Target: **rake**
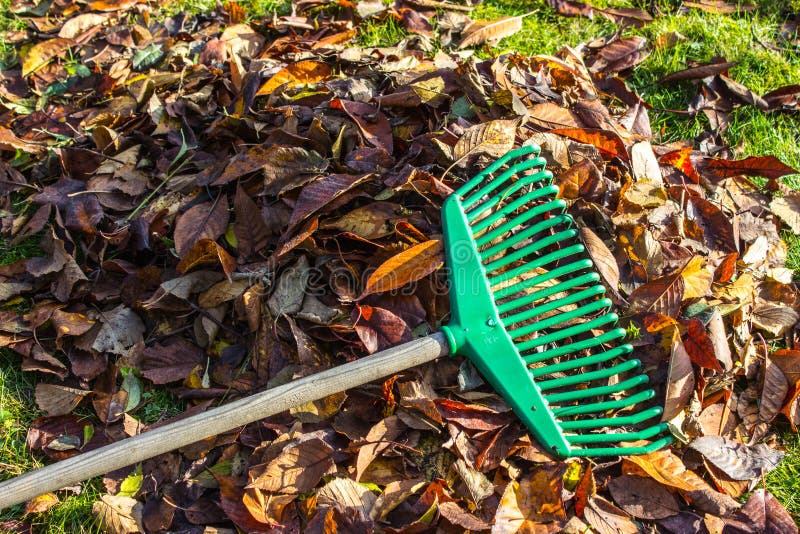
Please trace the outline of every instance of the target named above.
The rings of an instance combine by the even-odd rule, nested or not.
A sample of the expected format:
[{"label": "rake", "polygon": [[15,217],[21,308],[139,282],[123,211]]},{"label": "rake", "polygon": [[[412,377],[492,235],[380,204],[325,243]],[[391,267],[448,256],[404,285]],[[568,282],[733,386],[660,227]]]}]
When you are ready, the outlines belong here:
[{"label": "rake", "polygon": [[618,319],[583,245],[563,200],[556,198],[558,191],[537,146],[526,146],[512,150],[477,174],[446,200],[443,209],[446,260],[449,269],[451,321],[437,333],[265,391],[45,467],[0,484],[0,509],[147,459],[344,390],[376,380],[443,356],[458,354],[467,356],[546,450],[559,457],[586,457],[643,454],[659,449],[672,441],[666,423],[660,423],[661,406],[644,407],[654,396],[638,359],[627,359],[634,347],[622,342],[626,330],[614,327]]}]

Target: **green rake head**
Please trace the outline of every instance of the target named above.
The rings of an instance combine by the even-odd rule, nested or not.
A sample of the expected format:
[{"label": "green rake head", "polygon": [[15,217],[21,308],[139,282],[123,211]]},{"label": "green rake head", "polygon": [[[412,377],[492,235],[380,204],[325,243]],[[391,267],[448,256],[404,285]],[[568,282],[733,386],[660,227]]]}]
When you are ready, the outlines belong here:
[{"label": "green rake head", "polygon": [[[658,423],[662,410],[659,406],[636,410],[636,405],[654,398],[654,390],[641,388],[649,381],[647,375],[635,373],[641,365],[638,359],[623,359],[633,351],[631,344],[619,344],[626,332],[614,326],[619,316],[609,311],[611,300],[604,298],[605,288],[579,240],[572,217],[564,213],[566,202],[556,198],[558,192],[536,146],[525,146],[507,153],[447,198],[443,208],[447,261],[450,272],[452,322],[443,328],[453,353],[463,354],[471,360],[492,386],[501,394],[540,443],[559,456],[602,456],[649,453],[671,442],[666,423]],[[645,445],[630,442],[653,439]]]}]

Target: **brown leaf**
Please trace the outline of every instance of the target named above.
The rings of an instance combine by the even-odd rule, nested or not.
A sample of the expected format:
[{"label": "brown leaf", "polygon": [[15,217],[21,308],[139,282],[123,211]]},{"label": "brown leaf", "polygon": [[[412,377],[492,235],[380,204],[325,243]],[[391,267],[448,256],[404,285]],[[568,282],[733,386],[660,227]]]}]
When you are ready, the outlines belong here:
[{"label": "brown leaf", "polygon": [[331,109],[338,109],[343,111],[356,123],[369,144],[376,147],[385,150],[390,156],[393,152],[394,144],[391,126],[385,115],[373,105],[361,102],[350,101],[339,99],[335,99],[330,102]]},{"label": "brown leaf", "polygon": [[700,453],[733,480],[750,480],[763,475],[775,468],[784,457],[785,453],[771,448],[763,443],[748,445],[736,442],[720,436],[703,436],[694,440],[689,446]]},{"label": "brown leaf", "polygon": [[65,22],[59,31],[58,37],[66,39],[73,39],[88,30],[96,26],[100,26],[109,19],[108,15],[93,13],[84,13],[71,18]]},{"label": "brown leaf", "polygon": [[759,410],[759,418],[765,422],[771,422],[774,418],[781,410],[789,392],[790,386],[789,382],[780,367],[775,363],[771,357],[767,357],[764,361],[764,381],[762,389]]},{"label": "brown leaf", "polygon": [[294,495],[277,494],[266,492],[256,488],[249,488],[244,491],[242,498],[242,503],[252,517],[258,522],[267,525],[280,525],[282,518],[284,509],[298,497]]},{"label": "brown leaf", "polygon": [[750,176],[759,176],[776,179],[791,174],[797,174],[798,171],[782,162],[775,156],[768,155],[750,157],[740,160],[710,159],[707,163],[707,168],[716,175],[722,177],[728,177],[741,175]]},{"label": "brown leaf", "polygon": [[712,489],[710,485],[694,472],[686,468],[681,459],[668,449],[662,450],[643,455],[626,457],[625,461],[633,464],[659,483],[681,490],[693,503],[697,509],[719,516],[727,516],[741,506],[733,499]]},{"label": "brown leaf", "polygon": [[530,122],[546,130],[550,130],[556,128],[579,128],[580,125],[574,113],[566,107],[560,106],[552,102],[544,102],[533,105],[528,111]]},{"label": "brown leaf", "polygon": [[25,515],[43,513],[45,512],[54,506],[60,503],[59,497],[53,493],[46,493],[36,497],[25,503]]},{"label": "brown leaf", "polygon": [[642,477],[629,475],[622,476],[610,479],[608,487],[615,502],[628,513],[637,518],[651,520],[662,519],[680,513],[680,506],[674,495],[663,486],[654,480]]},{"label": "brown leaf", "polygon": [[676,81],[700,79],[705,78],[719,74],[726,73],[731,68],[737,65],[738,61],[731,62],[719,61],[692,67],[666,75],[657,82],[660,83],[667,83]]},{"label": "brown leaf", "polygon": [[500,157],[513,147],[516,133],[517,120],[494,120],[472,126],[466,130],[457,142],[453,149],[453,158],[456,162],[473,155],[483,154],[493,157]]},{"label": "brown leaf", "polygon": [[145,349],[138,366],[144,377],[156,384],[163,384],[180,381],[186,378],[196,366],[204,363],[203,350],[180,337],[170,337],[162,343],[157,343]]},{"label": "brown leaf", "polygon": [[435,400],[435,404],[441,415],[447,421],[456,424],[464,428],[472,430],[495,430],[507,425],[510,421],[508,415],[499,413],[490,408],[475,404],[466,404],[456,400],[440,398]]},{"label": "brown leaf", "polygon": [[788,191],[784,195],[774,197],[770,203],[769,207],[772,212],[782,219],[784,223],[790,227],[795,234],[800,234],[800,194],[794,191]]},{"label": "brown leaf", "polygon": [[366,180],[370,175],[333,174],[315,181],[307,185],[302,189],[293,209],[286,232],[290,232],[310,215],[322,209],[338,197]]},{"label": "brown leaf", "polygon": [[333,448],[324,441],[318,438],[313,438],[288,445],[279,453],[277,457],[265,465],[255,467],[250,470],[258,473],[247,487],[256,488],[267,491],[288,494],[297,494],[310,491],[333,466]]},{"label": "brown leaf", "polygon": [[465,529],[470,532],[488,530],[492,527],[483,520],[464,510],[454,502],[445,502],[438,505],[438,512],[448,521],[454,525]]},{"label": "brown leaf", "polygon": [[753,309],[752,316],[753,325],[769,333],[774,336],[779,336],[797,323],[800,316],[794,309],[784,305],[768,302],[762,302]]},{"label": "brown leaf", "polygon": [[370,430],[364,440],[364,444],[359,449],[356,462],[356,481],[360,480],[369,464],[383,452],[389,448],[405,429],[405,425],[401,422],[397,416],[390,416],[376,423]]},{"label": "brown leaf", "polygon": [[356,305],[352,312],[352,316],[356,332],[370,354],[411,340],[412,333],[405,321],[391,312],[382,308],[363,305]]},{"label": "brown leaf", "polygon": [[255,96],[269,95],[278,88],[284,85],[289,88],[301,85],[306,85],[315,84],[325,80],[331,76],[332,70],[328,65],[322,62],[314,60],[303,60],[291,64],[276,73],[272,76],[260,87]]},{"label": "brown leaf", "polygon": [[242,257],[247,258],[262,250],[269,242],[271,233],[264,220],[258,207],[242,187],[238,187],[234,199],[234,210],[235,214],[234,233],[237,243],[237,250]]},{"label": "brown leaf", "polygon": [[317,497],[317,501],[319,505],[332,505],[337,504],[357,511],[361,520],[368,520],[377,500],[377,496],[368,488],[348,478],[334,478],[319,490]]},{"label": "brown leaf", "polygon": [[14,152],[17,150],[27,153],[36,154],[46,151],[46,146],[26,141],[16,136],[13,131],[0,125],[0,150],[5,150],[10,152]]},{"label": "brown leaf", "polygon": [[471,46],[482,44],[488,41],[498,41],[503,38],[513,35],[521,30],[523,19],[526,15],[521,15],[514,17],[503,17],[490,21],[473,21],[462,31],[462,39],[458,46],[461,49]]},{"label": "brown leaf", "polygon": [[620,276],[619,267],[612,253],[601,239],[588,227],[581,227],[579,231],[581,240],[606,285],[613,295],[619,297],[619,286]]},{"label": "brown leaf", "polygon": [[687,351],[676,330],[674,331],[670,349],[670,355],[666,385],[664,412],[662,416],[662,421],[669,421],[679,414],[686,407],[695,387],[695,378],[691,360]]},{"label": "brown leaf", "polygon": [[380,202],[371,202],[346,214],[337,220],[324,223],[321,228],[327,229],[331,228],[351,233],[370,240],[384,237],[394,232],[394,224],[403,218],[403,208],[400,204],[378,201]]},{"label": "brown leaf", "polygon": [[99,500],[93,503],[92,512],[105,532],[112,534],[138,534],[144,532],[142,521],[143,504],[130,497],[115,495],[102,495]]},{"label": "brown leaf", "polygon": [[229,218],[227,198],[223,194],[215,201],[198,204],[190,208],[177,218],[174,232],[175,250],[182,259],[188,253],[197,242],[204,238],[214,241],[224,233],[227,227]]},{"label": "brown leaf", "polygon": [[547,5],[557,11],[557,13],[564,16],[593,18],[594,11],[592,7],[586,3],[574,0],[546,0]]},{"label": "brown leaf", "polygon": [[327,168],[328,162],[314,150],[308,150],[302,147],[291,147],[276,144],[268,146],[258,145],[241,152],[232,158],[219,176],[210,185],[222,185],[256,171],[262,171],[264,176],[265,194],[276,195],[286,188],[299,185],[308,180],[314,175],[322,172]]},{"label": "brown leaf", "polygon": [[589,524],[601,534],[635,534],[640,532],[638,527],[625,512],[600,496],[595,496],[588,500],[588,505],[584,511],[584,517]]},{"label": "brown leaf", "polygon": [[598,10],[601,14],[620,24],[629,25],[635,27],[639,27],[645,24],[653,21],[653,17],[644,10],[636,8],[616,8],[610,7]]},{"label": "brown leaf", "polygon": [[418,281],[439,268],[444,263],[443,252],[443,244],[441,240],[429,240],[415,245],[391,258],[380,265],[369,277],[359,299],[363,299],[367,295],[389,291],[402,287],[409,283]]},{"label": "brown leaf", "polygon": [[740,11],[751,11],[757,8],[755,6],[736,4],[730,4],[722,0],[698,0],[697,2],[693,1],[684,1],[683,4],[687,7],[699,9],[708,13],[727,14],[736,13]]},{"label": "brown leaf", "polygon": [[631,68],[645,60],[650,52],[644,49],[647,42],[645,38],[640,36],[633,36],[616,40],[602,48],[599,53],[599,58],[590,66],[590,71],[595,73],[600,72],[619,72]]},{"label": "brown leaf", "polygon": [[37,406],[51,416],[64,415],[69,414],[91,391],[74,388],[54,384],[40,383],[36,383],[35,392],[35,397]]},{"label": "brown leaf", "polygon": [[678,273],[651,281],[637,288],[630,296],[631,310],[637,312],[651,312],[676,317],[682,303],[685,289],[684,278]]},{"label": "brown leaf", "polygon": [[[273,530],[273,524],[260,521],[249,512],[249,507],[253,504],[250,500],[253,495],[245,502],[245,490],[237,486],[231,477],[220,475],[212,472],[219,485],[220,497],[219,505],[225,513],[226,516],[245,532],[256,534],[265,534]],[[266,519],[267,512],[262,509],[260,515]]]},{"label": "brown leaf", "polygon": [[142,341],[145,326],[139,315],[129,308],[120,303],[116,308],[103,312],[100,319],[101,325],[92,344],[92,348],[99,352],[108,352],[119,355],[125,355],[129,348]]},{"label": "brown leaf", "polygon": [[181,261],[177,264],[176,269],[179,273],[183,274],[195,267],[212,264],[219,264],[229,280],[231,275],[236,269],[236,262],[228,253],[212,239],[205,238],[201,238],[193,244],[190,248],[182,257]]},{"label": "brown leaf", "polygon": [[659,162],[663,164],[670,165],[679,170],[695,184],[700,184],[700,175],[695,169],[691,161],[691,155],[693,150],[691,146],[674,151],[666,153],[659,158]]}]

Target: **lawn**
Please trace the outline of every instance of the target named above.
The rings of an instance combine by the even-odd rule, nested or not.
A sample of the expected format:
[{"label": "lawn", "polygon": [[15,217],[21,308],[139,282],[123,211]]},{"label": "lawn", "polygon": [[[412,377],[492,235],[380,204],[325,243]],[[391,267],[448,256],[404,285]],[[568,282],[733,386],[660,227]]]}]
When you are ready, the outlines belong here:
[{"label": "lawn", "polygon": [[[654,107],[649,116],[658,142],[664,143],[695,138],[710,127],[702,113],[694,117],[668,110],[685,110],[698,91],[691,81],[663,85],[657,81],[667,74],[685,68],[693,62],[705,62],[720,56],[739,63],[730,70],[731,77],[759,94],[800,80],[800,49],[787,48],[778,38],[786,12],[800,12],[799,1],[767,2],[760,11],[723,15],[694,10],[678,10],[679,2],[656,2],[665,13],[643,27],[625,29],[626,35],[640,35],[653,42],[660,36],[673,33],[680,34],[674,46],[655,49],[629,78],[630,87]],[[528,14],[519,33],[480,53],[551,54],[566,44],[575,47],[616,30],[617,26],[597,14],[593,20],[560,16],[542,1],[488,0],[473,11],[472,18],[490,20],[505,16]],[[25,447],[27,427],[39,414],[34,404],[31,378],[20,372],[18,357],[2,351],[0,360],[0,480],[12,477],[40,465],[40,459],[31,457]],[[765,113],[751,106],[733,110],[729,129],[722,135],[738,156],[773,154],[789,165],[800,169],[800,115]],[[91,506],[103,489],[99,479],[83,485],[83,493],[70,497],[37,518],[43,532],[60,533],[93,532]],[[766,478],[766,486],[797,518],[800,513],[800,439],[786,427],[780,434],[788,454],[782,464]],[[364,46],[387,46],[407,36],[401,27],[391,22],[360,26],[359,42]],[[152,422],[176,412],[176,400],[164,392],[150,391],[148,401],[137,415],[146,422]],[[274,0],[247,0],[241,4],[253,20],[271,16],[273,9],[284,9],[286,5]],[[0,241],[0,263],[5,264],[36,253],[36,246],[29,241],[14,247]],[[169,14],[181,11],[198,12],[213,8],[216,2],[201,0],[178,0],[165,8]],[[9,0],[0,0],[0,31],[24,28],[24,22],[9,12]],[[789,264],[800,276],[800,238],[787,233],[784,237],[790,246]],[[596,7],[648,7],[649,2],[597,2]],[[0,64],[9,61],[13,48],[0,41]],[[20,508],[0,513],[0,520],[19,517]],[[785,179],[789,185],[800,189],[800,174]]]}]

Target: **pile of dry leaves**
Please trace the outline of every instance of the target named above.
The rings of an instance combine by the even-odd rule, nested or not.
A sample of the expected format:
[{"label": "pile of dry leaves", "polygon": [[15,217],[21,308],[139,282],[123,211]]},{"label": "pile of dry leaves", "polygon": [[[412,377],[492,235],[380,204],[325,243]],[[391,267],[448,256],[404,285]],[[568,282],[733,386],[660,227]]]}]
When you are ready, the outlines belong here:
[{"label": "pile of dry leaves", "polygon": [[[800,424],[800,353],[796,329],[800,304],[779,232],[783,225],[800,232],[800,194],[785,189],[779,178],[797,172],[769,155],[733,160],[719,133],[731,108],[747,105],[775,114],[797,110],[797,85],[759,96],[726,76],[729,62],[695,66],[662,81],[701,80],[691,113],[706,113],[716,130],[683,143],[655,144],[646,103],[627,87],[623,77],[656,46],[670,46],[670,35],[653,44],[621,32],[554,56],[476,58],[471,49],[520,29],[521,17],[472,23],[467,8],[429,0],[400,0],[389,9],[381,2],[298,0],[289,15],[245,25],[241,8],[232,3],[202,16],[156,17],[138,0],[57,1],[13,7],[32,29],[4,36],[18,48],[20,65],[0,73],[0,183],[3,237],[14,243],[40,238],[43,255],[0,267],[0,345],[19,353],[23,370],[37,373],[36,403],[47,415],[36,420],[27,436],[30,449],[57,461],[146,430],[136,413],[146,391],[162,386],[186,400],[191,414],[433,331],[447,319],[448,305],[440,274],[440,205],[451,190],[488,161],[487,153],[529,142],[540,144],[571,214],[587,228],[586,244],[614,298],[677,439],[675,447],[648,455],[603,461],[557,461],[537,447],[501,401],[466,362],[451,358],[272,417],[105,477],[106,493],[94,510],[109,532],[283,532],[586,532],[587,525],[598,532],[798,532],[792,518],[759,481],[782,457],[770,427],[779,416]],[[361,49],[355,40],[359,23],[391,18],[408,30],[409,37],[393,48]],[[601,11],[622,25],[646,23],[651,15],[631,9]],[[42,511],[59,499],[51,493],[28,504],[29,511]],[[4,531],[30,532],[30,518],[3,523]],[[588,10],[578,2],[550,2],[563,12]],[[766,187],[754,185],[753,176],[768,178]]]}]

